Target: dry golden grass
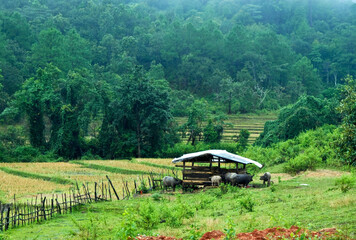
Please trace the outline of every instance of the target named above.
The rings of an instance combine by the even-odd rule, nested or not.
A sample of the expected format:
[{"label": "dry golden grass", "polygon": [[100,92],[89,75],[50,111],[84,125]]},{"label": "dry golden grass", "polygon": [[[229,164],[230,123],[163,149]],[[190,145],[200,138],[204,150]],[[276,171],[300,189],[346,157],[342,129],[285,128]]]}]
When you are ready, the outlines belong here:
[{"label": "dry golden grass", "polygon": [[139,158],[135,160],[138,162],[147,162],[156,164],[160,165],[169,166],[174,166],[176,165],[172,163],[172,159],[170,158]]},{"label": "dry golden grass", "polygon": [[356,196],[354,195],[347,195],[340,199],[334,200],[330,202],[330,207],[335,208],[344,207],[354,205],[356,204]]},{"label": "dry golden grass", "polygon": [[4,193],[4,200],[8,201],[14,197],[14,193],[16,196],[16,198],[20,198],[24,196],[33,195],[40,193],[51,193],[61,191],[67,191],[70,187],[70,185],[63,185],[50,182],[42,180],[26,178],[13,175],[0,171],[0,191]]},{"label": "dry golden grass", "polygon": [[92,172],[96,170],[91,171],[91,169],[82,168],[82,166],[80,165],[64,162],[47,162],[45,163],[0,163],[0,167],[7,167],[21,171],[28,172],[45,175],[54,175],[58,176],[75,174],[83,172]]},{"label": "dry golden grass", "polygon": [[[141,181],[138,179],[143,177],[148,185],[148,175],[143,175],[143,176],[112,173],[101,170],[90,169],[77,164],[61,162],[52,163],[0,163],[0,167],[6,167],[17,170],[30,173],[41,174],[39,175],[55,176],[76,181],[81,185],[84,183],[88,183],[92,186],[94,182],[101,183],[101,182],[108,183],[106,176],[107,174],[109,176],[120,197],[122,197],[122,192],[123,182],[127,181],[130,192],[134,187],[134,179],[138,183]],[[50,186],[55,185],[61,187],[58,189],[69,189],[69,185],[64,187],[60,185],[46,181],[29,179],[29,178],[18,177],[10,174],[5,174],[15,179],[19,178],[24,181],[28,181],[30,182],[28,190],[19,186],[19,190],[16,191],[16,195],[20,194],[24,195],[40,193],[46,193],[40,189],[36,190],[31,188],[31,184],[38,185],[37,183],[33,183],[33,181],[40,181],[44,189],[45,189]],[[15,183],[17,189],[17,185],[25,185],[20,182],[15,180],[13,181],[2,182],[0,185],[0,191],[4,192],[7,196],[8,189],[11,189],[11,182]],[[5,186],[1,188],[1,184]],[[138,164],[139,165],[145,167],[144,165]],[[11,192],[10,196],[14,194]]]},{"label": "dry golden grass", "polygon": [[90,164],[90,163],[100,165],[114,167],[120,168],[122,169],[126,169],[138,171],[152,172],[159,173],[163,172],[162,169],[162,168],[153,167],[145,165],[139,163],[135,163],[129,160],[91,160],[89,161],[84,161],[85,163]]},{"label": "dry golden grass", "polygon": [[344,174],[345,174],[345,172],[333,170],[323,169],[319,169],[315,171],[307,171],[301,174],[305,176],[305,178],[316,178],[333,177],[339,177]]}]

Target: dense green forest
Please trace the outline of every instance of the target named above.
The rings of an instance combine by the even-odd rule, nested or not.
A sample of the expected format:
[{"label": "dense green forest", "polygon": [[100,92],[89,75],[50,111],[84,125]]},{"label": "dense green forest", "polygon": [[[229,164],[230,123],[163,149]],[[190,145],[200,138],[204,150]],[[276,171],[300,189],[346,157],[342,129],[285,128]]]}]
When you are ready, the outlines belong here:
[{"label": "dense green forest", "polygon": [[[27,161],[58,158],[71,159],[86,157],[116,158],[150,156],[161,156],[178,148],[173,145],[179,142],[178,129],[192,135],[190,144],[195,146],[194,137],[204,132],[206,146],[219,142],[225,114],[234,114],[278,110],[284,107],[277,121],[266,124],[265,131],[255,144],[265,146],[294,138],[301,132],[328,124],[343,124],[340,128],[340,141],[337,145],[342,158],[349,163],[355,163],[355,105],[356,47],[356,5],[353,1],[311,0],[287,0],[283,1],[249,0],[135,0],[0,0],[0,161]],[[174,116],[188,116],[188,122],[179,127],[174,121]],[[241,139],[234,151],[243,151],[246,147]],[[207,121],[209,125],[202,129],[201,121]]]}]

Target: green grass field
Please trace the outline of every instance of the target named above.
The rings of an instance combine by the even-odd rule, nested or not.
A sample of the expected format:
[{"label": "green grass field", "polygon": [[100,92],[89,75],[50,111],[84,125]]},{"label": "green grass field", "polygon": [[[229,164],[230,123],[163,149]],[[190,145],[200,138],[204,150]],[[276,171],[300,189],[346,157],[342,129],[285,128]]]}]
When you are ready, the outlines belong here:
[{"label": "green grass field", "polygon": [[[356,239],[356,223],[355,219],[356,205],[356,188],[344,193],[335,188],[335,179],[345,173],[339,171],[322,169],[293,176],[280,172],[279,168],[267,169],[272,172],[273,187],[264,187],[243,189],[230,187],[226,188],[226,194],[223,188],[208,188],[191,193],[182,193],[181,191],[164,193],[160,190],[149,194],[139,196],[126,200],[97,203],[85,206],[71,214],[59,216],[49,221],[38,224],[34,224],[10,230],[0,235],[4,239],[123,239],[125,233],[172,236],[185,239],[194,239],[193,236],[200,236],[205,232],[214,230],[241,232],[247,232],[257,229],[263,229],[277,226],[289,228],[292,224],[312,230],[319,230],[323,228],[337,228],[341,233]],[[257,185],[261,183],[256,175],[253,183]],[[84,169],[88,172],[99,170]],[[143,162],[151,162],[148,158]],[[135,164],[144,160],[137,160]],[[79,170],[83,167],[79,165]]]},{"label": "green grass field", "polygon": [[[246,114],[232,115],[228,115],[228,119],[223,122],[225,122],[223,135],[222,140],[224,142],[234,142],[234,137],[238,136],[241,129],[246,129],[250,132],[249,143],[253,143],[259,136],[263,131],[265,122],[272,120],[277,120],[277,113],[269,113],[267,114]],[[187,121],[187,117],[177,117],[175,119],[179,125],[183,124]],[[181,139],[186,141],[188,137]]]}]

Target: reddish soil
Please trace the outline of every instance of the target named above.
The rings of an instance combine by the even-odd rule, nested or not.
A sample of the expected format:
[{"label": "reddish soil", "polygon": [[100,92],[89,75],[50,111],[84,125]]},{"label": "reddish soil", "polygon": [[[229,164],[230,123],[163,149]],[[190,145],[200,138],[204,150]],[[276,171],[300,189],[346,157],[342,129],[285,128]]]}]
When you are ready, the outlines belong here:
[{"label": "reddish soil", "polygon": [[[242,240],[265,240],[269,239],[269,240],[273,239],[275,240],[287,238],[288,239],[292,239],[291,234],[295,236],[300,236],[304,234],[308,237],[319,237],[322,239],[326,239],[331,236],[337,234],[336,228],[323,229],[317,232],[313,232],[306,230],[300,228],[296,226],[293,226],[289,229],[287,229],[278,227],[270,228],[263,230],[255,230],[249,233],[240,233],[236,235],[237,239]],[[218,230],[213,230],[215,231],[208,232],[203,235],[200,240],[213,240],[211,239],[219,240],[223,239],[226,235],[224,233]],[[156,237],[138,237],[137,240],[182,240],[178,239],[172,237],[158,236]]]},{"label": "reddish soil", "polygon": [[296,226],[292,226],[290,229],[280,228],[278,227],[270,228],[263,230],[254,230],[253,232],[247,233],[241,233],[237,234],[237,238],[240,240],[255,240],[276,239],[291,238],[292,240],[291,234],[295,236],[297,235],[300,236],[304,234],[308,237],[321,237],[322,239],[335,234],[336,232],[336,228],[320,230],[319,232],[313,232],[306,230],[300,228]]},{"label": "reddish soil", "polygon": [[181,240],[183,239],[178,239],[173,237],[159,236],[155,237],[149,236],[140,236],[135,239],[140,240]]},{"label": "reddish soil", "polygon": [[209,240],[213,239],[217,240],[222,239],[225,235],[224,233],[218,230],[213,230],[215,231],[208,232],[204,234],[200,240]]}]

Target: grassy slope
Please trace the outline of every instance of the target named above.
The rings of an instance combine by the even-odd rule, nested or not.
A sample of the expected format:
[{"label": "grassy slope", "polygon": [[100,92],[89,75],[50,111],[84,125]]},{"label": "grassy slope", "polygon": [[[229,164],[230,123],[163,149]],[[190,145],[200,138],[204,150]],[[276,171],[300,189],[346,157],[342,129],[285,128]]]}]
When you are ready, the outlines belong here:
[{"label": "grassy slope", "polygon": [[[354,217],[356,210],[356,188],[345,194],[338,190],[329,190],[334,184],[335,178],[307,178],[302,175],[289,180],[275,183],[275,191],[271,192],[271,188],[247,189],[239,189],[235,192],[230,192],[224,195],[220,195],[220,189],[213,189],[194,194],[162,194],[163,200],[156,202],[150,196],[132,199],[131,200],[92,204],[89,208],[85,207],[76,213],[59,217],[47,222],[11,230],[5,233],[4,237],[11,239],[50,239],[79,238],[95,232],[100,239],[114,239],[119,229],[124,209],[132,208],[130,212],[134,214],[135,219],[143,219],[142,213],[136,214],[139,208],[146,205],[148,201],[152,203],[148,214],[153,218],[145,221],[156,222],[152,230],[141,230],[142,235],[156,233],[179,237],[188,237],[192,228],[190,224],[195,224],[201,233],[215,229],[225,230],[228,217],[230,217],[236,232],[243,232],[275,226],[288,227],[294,224],[313,230],[334,227],[348,233],[351,237],[356,238],[356,224]],[[176,207],[174,212],[188,210],[193,211],[194,215],[183,220],[183,224],[179,226],[168,226],[168,222],[159,224],[160,219],[169,219],[164,216],[165,208]],[[248,198],[249,195],[255,204],[253,213],[243,209],[240,200]],[[303,186],[299,184],[308,184],[308,186]],[[137,226],[143,226],[142,222]]]}]

